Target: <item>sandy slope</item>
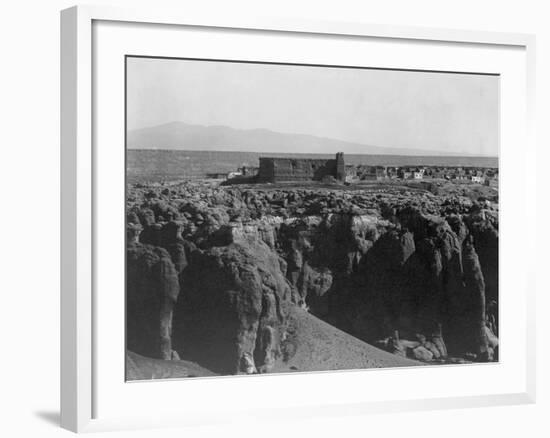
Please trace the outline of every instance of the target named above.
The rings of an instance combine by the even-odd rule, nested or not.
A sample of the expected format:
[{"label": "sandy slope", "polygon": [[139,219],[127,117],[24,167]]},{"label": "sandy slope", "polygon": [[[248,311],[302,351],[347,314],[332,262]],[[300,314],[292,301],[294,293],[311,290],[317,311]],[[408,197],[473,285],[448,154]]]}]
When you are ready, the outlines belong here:
[{"label": "sandy slope", "polygon": [[344,369],[358,369],[388,367],[415,366],[423,365],[423,363],[397,356],[379,349],[356,338],[328,324],[305,311],[299,308],[292,308],[289,317],[289,337],[284,343],[286,352],[290,357],[287,363],[280,359],[273,371],[274,372],[318,371]]},{"label": "sandy slope", "polygon": [[141,380],[158,379],[206,376],[211,376],[216,374],[203,367],[193,362],[184,360],[176,361],[169,361],[145,357],[132,352],[128,351],[126,357],[126,376],[127,380]]}]

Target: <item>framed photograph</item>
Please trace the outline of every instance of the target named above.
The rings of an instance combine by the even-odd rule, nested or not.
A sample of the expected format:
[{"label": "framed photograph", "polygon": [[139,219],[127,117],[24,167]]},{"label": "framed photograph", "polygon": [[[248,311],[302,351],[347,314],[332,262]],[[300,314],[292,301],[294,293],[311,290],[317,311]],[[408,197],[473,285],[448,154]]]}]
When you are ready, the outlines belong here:
[{"label": "framed photograph", "polygon": [[533,267],[528,257],[534,236],[517,239],[516,225],[535,221],[530,204],[534,202],[534,145],[532,136],[534,37],[527,35],[346,23],[228,17],[75,6],[61,12],[62,156],[62,394],[61,424],[70,431],[88,431],[215,423],[253,416],[267,420],[283,415],[302,416],[527,403],[535,401]]}]

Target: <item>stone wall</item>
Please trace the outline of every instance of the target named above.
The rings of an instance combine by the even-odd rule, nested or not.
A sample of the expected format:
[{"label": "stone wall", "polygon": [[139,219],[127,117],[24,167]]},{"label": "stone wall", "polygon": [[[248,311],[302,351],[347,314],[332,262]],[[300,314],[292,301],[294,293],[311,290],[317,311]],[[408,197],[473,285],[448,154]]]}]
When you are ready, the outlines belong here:
[{"label": "stone wall", "polygon": [[321,180],[327,176],[331,176],[339,180],[343,181],[345,177],[344,162],[343,153],[338,153],[335,159],[307,159],[285,158],[260,157],[259,162],[260,163],[258,175],[259,182],[279,182],[302,181]]}]

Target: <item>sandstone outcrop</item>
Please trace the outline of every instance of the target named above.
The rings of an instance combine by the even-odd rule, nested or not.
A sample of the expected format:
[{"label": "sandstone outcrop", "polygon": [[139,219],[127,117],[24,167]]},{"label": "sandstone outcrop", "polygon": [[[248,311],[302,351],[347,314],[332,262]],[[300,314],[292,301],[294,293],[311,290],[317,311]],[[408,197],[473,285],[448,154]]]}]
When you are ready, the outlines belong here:
[{"label": "sandstone outcrop", "polygon": [[180,290],[179,286],[178,273],[168,252],[163,248],[137,243],[130,243],[127,250],[127,288],[126,292],[127,348],[132,351],[146,356],[168,360],[172,358],[172,321],[174,305],[178,298]]},{"label": "sandstone outcrop", "polygon": [[213,369],[228,373],[268,371],[280,353],[279,347],[285,325],[286,303],[290,298],[290,287],[281,272],[278,256],[262,241],[242,241],[202,251],[198,250],[191,253],[189,266],[184,275],[184,295],[178,302],[174,339],[181,344],[183,350],[199,357]]}]

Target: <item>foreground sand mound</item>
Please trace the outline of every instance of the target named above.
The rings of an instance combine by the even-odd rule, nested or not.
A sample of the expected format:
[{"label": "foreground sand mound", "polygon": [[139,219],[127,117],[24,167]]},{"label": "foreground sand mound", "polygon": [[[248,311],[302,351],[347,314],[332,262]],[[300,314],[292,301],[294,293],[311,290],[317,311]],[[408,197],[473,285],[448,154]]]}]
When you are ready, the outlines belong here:
[{"label": "foreground sand mound", "polygon": [[127,350],[126,359],[126,380],[142,380],[159,379],[214,376],[215,374],[203,367],[191,361],[183,360],[165,360],[148,358]]},{"label": "foreground sand mound", "polygon": [[278,362],[272,372],[320,371],[333,370],[412,366],[424,365],[423,363],[391,354],[364,342],[338,329],[297,307],[292,307],[289,312],[288,335],[282,346],[282,358]]}]

